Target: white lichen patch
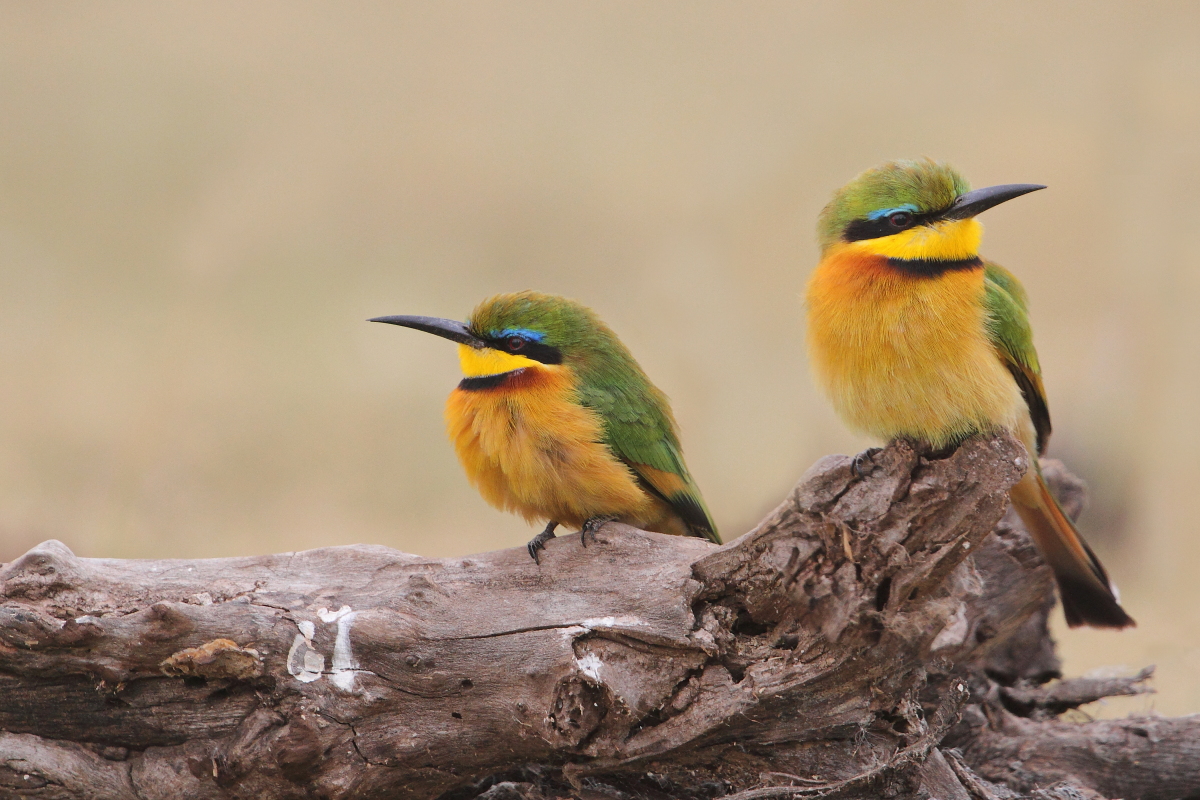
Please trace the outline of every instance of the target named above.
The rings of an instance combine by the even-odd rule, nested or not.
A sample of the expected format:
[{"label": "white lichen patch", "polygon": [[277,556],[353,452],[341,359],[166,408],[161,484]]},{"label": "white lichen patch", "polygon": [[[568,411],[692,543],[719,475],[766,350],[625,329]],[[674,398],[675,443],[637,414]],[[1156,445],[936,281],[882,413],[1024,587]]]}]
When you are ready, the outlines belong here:
[{"label": "white lichen patch", "polygon": [[315,648],[313,641],[316,631],[316,625],[310,620],[296,621],[298,630],[288,655],[287,666],[289,673],[299,681],[308,683],[327,676],[336,687],[344,691],[354,690],[355,676],[358,666],[351,649],[350,630],[357,613],[348,606],[343,606],[335,612],[323,607],[317,610],[317,616],[323,623],[333,623],[337,625],[331,667],[327,672],[325,656]]},{"label": "white lichen patch", "polygon": [[598,683],[602,682],[600,674],[603,663],[598,656],[593,653],[588,653],[583,656],[576,659],[576,664],[581,674]]},{"label": "white lichen patch", "polygon": [[349,633],[356,614],[349,606],[343,606],[335,613],[323,608],[318,611],[318,616],[325,622],[337,622],[337,629],[330,678],[334,685],[345,691],[354,689],[355,675],[358,665],[354,659],[351,649]]},{"label": "white lichen patch", "polygon": [[316,681],[324,675],[325,663],[324,656],[315,650],[312,645],[312,639],[315,632],[315,627],[312,621],[302,620],[296,623],[299,631],[295,636],[287,658],[287,668],[289,673],[298,680],[305,683]]},{"label": "white lichen patch", "polygon": [[967,609],[965,604],[960,603],[954,614],[943,629],[936,636],[931,646],[933,651],[962,644],[968,635],[969,624],[966,614]]}]

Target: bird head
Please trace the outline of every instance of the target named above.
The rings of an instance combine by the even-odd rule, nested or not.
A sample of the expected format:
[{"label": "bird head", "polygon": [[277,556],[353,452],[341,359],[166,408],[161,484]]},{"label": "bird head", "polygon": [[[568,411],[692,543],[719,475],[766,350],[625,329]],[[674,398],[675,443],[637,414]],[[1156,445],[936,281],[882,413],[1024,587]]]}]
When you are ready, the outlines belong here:
[{"label": "bird head", "polygon": [[597,354],[627,352],[611,331],[589,309],[570,299],[531,291],[493,296],[478,305],[465,322],[422,316],[385,316],[369,320],[417,329],[458,342],[461,367],[466,378],[484,378],[526,369],[555,369],[577,367],[580,362],[594,361]]},{"label": "bird head", "polygon": [[999,185],[972,191],[966,181],[950,166],[926,159],[919,161],[893,161],[864,172],[838,191],[820,215],[818,226],[823,254],[838,246],[870,254],[908,261],[959,261],[977,258],[983,227],[975,218],[979,213],[1008,200],[1046,187],[1032,184]]}]

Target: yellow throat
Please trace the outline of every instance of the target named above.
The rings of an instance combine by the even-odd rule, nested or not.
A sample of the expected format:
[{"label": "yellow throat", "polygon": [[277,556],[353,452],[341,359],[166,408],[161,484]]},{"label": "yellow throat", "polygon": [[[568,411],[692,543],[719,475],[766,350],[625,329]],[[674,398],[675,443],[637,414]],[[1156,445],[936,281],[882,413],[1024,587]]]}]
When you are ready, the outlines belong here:
[{"label": "yellow throat", "polygon": [[533,366],[544,366],[541,362],[519,355],[507,353],[491,348],[475,348],[461,343],[458,348],[462,372],[467,377],[482,377],[501,374]]},{"label": "yellow throat", "polygon": [[974,218],[940,222],[931,225],[920,225],[892,235],[878,238],[861,240],[848,243],[847,249],[884,257],[907,260],[922,260],[953,261],[977,258],[981,241],[983,226]]}]

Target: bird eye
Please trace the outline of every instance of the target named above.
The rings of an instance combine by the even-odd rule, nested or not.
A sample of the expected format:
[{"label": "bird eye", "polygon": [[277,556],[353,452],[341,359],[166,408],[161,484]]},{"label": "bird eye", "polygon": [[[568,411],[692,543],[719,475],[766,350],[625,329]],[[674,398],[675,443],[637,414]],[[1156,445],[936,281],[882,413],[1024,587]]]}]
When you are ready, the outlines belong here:
[{"label": "bird eye", "polygon": [[913,216],[910,212],[902,211],[898,211],[888,216],[888,220],[891,225],[898,229],[908,228],[913,222]]},{"label": "bird eye", "polygon": [[522,337],[516,336],[512,336],[507,339],[506,344],[506,348],[511,352],[521,351],[525,346],[526,342]]}]

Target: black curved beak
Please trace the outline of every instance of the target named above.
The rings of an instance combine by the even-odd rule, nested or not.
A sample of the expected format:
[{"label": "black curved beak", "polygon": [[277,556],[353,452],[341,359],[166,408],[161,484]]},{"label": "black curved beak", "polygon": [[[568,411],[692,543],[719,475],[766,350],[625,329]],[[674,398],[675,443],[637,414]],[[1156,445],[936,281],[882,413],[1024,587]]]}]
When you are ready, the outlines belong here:
[{"label": "black curved beak", "polygon": [[951,220],[959,220],[971,218],[999,204],[1031,192],[1046,188],[1044,185],[1028,184],[1010,184],[988,187],[971,191],[959,196],[948,210],[937,216],[942,219]]},{"label": "black curved beak", "polygon": [[472,333],[466,324],[458,321],[424,316],[400,315],[373,318],[367,321],[391,324],[423,331],[447,339],[476,348],[483,348],[488,346],[486,342]]}]

